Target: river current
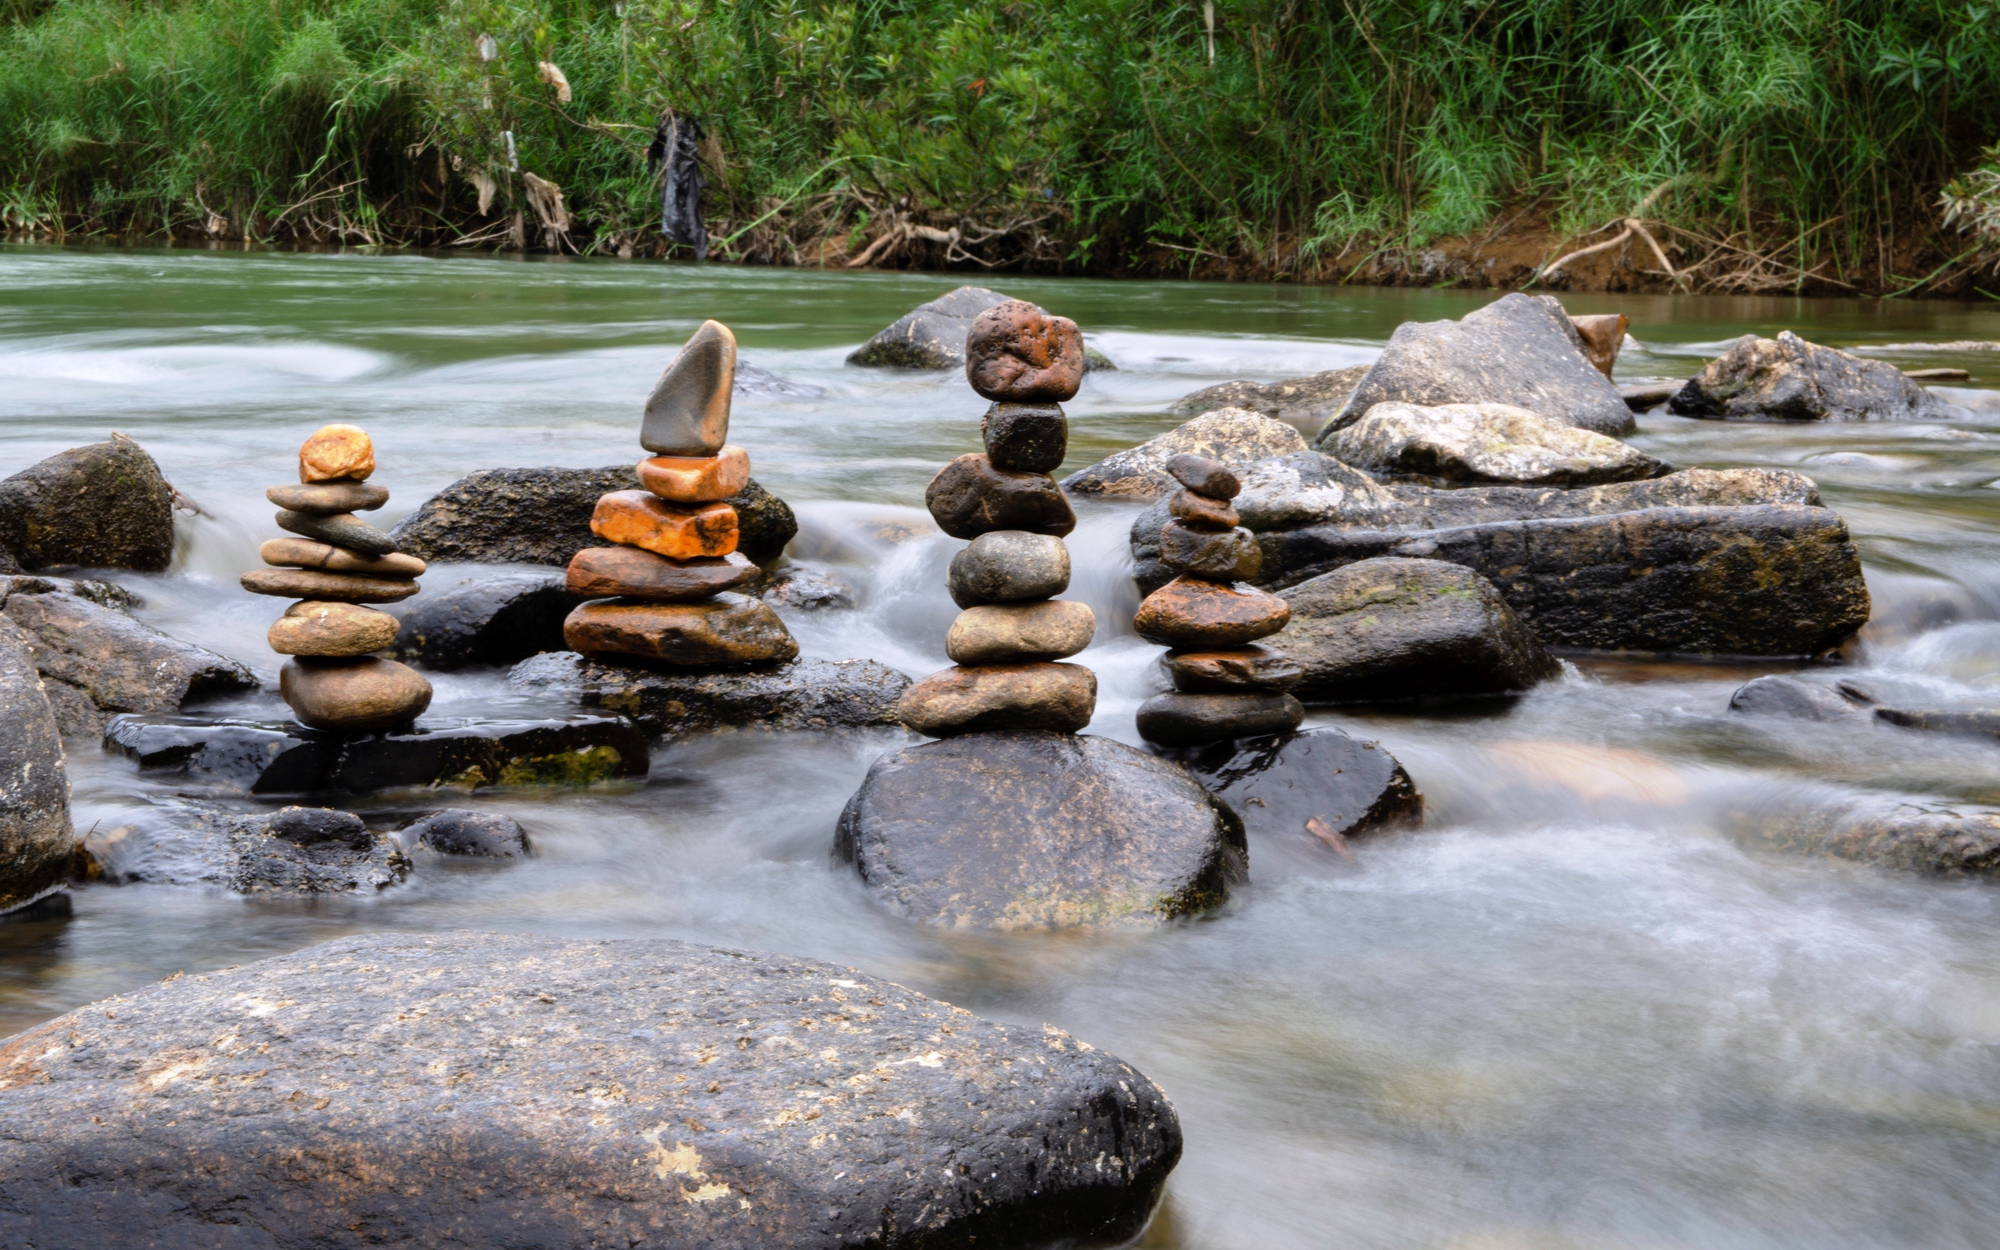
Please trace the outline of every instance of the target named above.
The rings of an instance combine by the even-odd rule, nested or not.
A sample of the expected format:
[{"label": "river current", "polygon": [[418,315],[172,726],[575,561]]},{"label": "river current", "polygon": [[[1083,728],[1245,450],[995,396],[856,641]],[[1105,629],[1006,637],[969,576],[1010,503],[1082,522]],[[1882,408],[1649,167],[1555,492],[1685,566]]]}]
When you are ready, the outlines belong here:
[{"label": "river current", "polygon": [[[1308,720],[1379,740],[1405,764],[1428,801],[1422,832],[1356,844],[1351,864],[1307,838],[1252,843],[1251,879],[1217,915],[1151,933],[991,936],[941,933],[884,915],[829,855],[835,817],[873,759],[907,740],[900,732],[714,735],[666,742],[645,781],[577,791],[481,792],[469,804],[519,817],[538,857],[504,868],[422,857],[408,882],[369,899],[269,900],[172,885],[79,886],[69,921],[0,924],[0,1036],[172,973],[233,965],[357,930],[475,928],[598,937],[670,937],[834,959],[1003,1021],[1054,1024],[1136,1065],[1180,1110],[1187,1146],[1145,1247],[1431,1247],[1458,1250],[1992,1247],[2000,1229],[2000,891],[1743,847],[1729,835],[1743,813],[1857,799],[2000,805],[2000,746],[1881,727],[1748,722],[1725,707],[1748,677],[1794,667],[1591,661],[1505,707],[1449,714],[1316,712]],[[144,597],[141,619],[276,676],[263,631],[282,606],[236,587],[273,527],[263,488],[290,479],[297,443],[324,422],[351,421],[374,435],[388,524],[472,469],[633,461],[641,400],[673,349],[706,317],[734,327],[744,360],[778,379],[737,400],[731,435],[802,522],[791,554],[853,588],[854,610],[786,614],[808,657],[874,657],[918,677],[945,666],[947,540],[922,511],[923,486],[946,459],[978,448],[981,402],[960,377],[847,368],[845,352],[958,277],[450,257],[0,248],[0,475],[118,430],[138,440],[205,515],[184,516],[172,571],[114,577]],[[1634,322],[1619,379],[1687,377],[1736,334],[1785,330],[1911,366],[1969,368],[1941,421],[1803,427],[1641,417],[1633,444],[1679,467],[1794,467],[1815,478],[1860,545],[1876,616],[1837,672],[1924,706],[1992,706],[2000,692],[2000,389],[2000,354],[1919,351],[1899,344],[2000,339],[2000,309],[1991,305],[1595,295],[1563,298],[1571,313],[1624,311]],[[1463,316],[1492,293],[1007,279],[992,284],[1074,318],[1119,371],[1091,374],[1073,404],[1069,471],[1174,426],[1168,403],[1214,381],[1294,375],[1370,361],[1401,320]],[[1131,634],[1130,507],[1079,500],[1072,596],[1097,609],[1098,733],[1128,741],[1159,650]],[[123,760],[70,744],[77,831],[143,822],[157,788]],[[490,670],[434,675],[438,716],[550,712]],[[432,591],[493,570],[438,565],[423,580]]]}]

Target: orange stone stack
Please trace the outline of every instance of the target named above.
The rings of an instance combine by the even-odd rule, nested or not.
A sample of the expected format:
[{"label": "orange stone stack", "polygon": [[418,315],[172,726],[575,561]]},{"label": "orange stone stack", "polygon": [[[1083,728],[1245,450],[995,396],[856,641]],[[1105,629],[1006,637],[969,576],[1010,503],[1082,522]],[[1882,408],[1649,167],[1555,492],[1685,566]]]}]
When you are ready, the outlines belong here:
[{"label": "orange stone stack", "polygon": [[593,533],[613,545],[583,549],[570,562],[566,582],[571,593],[591,598],[565,619],[564,636],[569,648],[598,659],[626,658],[682,666],[711,666],[785,661],[796,657],[799,647],[775,612],[759,600],[729,591],[759,574],[757,566],[738,553],[738,517],[727,500],[749,484],[750,462],[744,449],[726,444],[735,366],[735,339],[725,325],[706,321],[662,375],[646,405],[640,443],[654,455],[637,466],[643,490],[610,491],[599,499],[590,522]]}]

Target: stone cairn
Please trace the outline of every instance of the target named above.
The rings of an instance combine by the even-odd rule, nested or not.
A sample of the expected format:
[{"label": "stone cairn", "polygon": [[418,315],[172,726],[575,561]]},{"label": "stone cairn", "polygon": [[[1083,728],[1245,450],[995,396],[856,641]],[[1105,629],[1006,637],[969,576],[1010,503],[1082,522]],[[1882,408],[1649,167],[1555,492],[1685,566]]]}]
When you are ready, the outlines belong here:
[{"label": "stone cairn", "polygon": [[372,654],[393,645],[400,624],[394,616],[362,605],[400,601],[418,592],[416,578],[427,569],[423,560],[400,552],[388,534],[353,515],[384,506],[390,491],[366,481],[376,467],[372,441],[360,428],[335,423],[316,432],[300,447],[298,483],[267,489],[267,498],[279,507],[277,525],[297,536],[264,542],[259,555],[271,567],[243,573],[240,584],[255,593],[298,599],[267,631],[271,649],[289,657],[280,672],[280,694],[301,723],[315,729],[352,732],[387,730],[408,725],[429,706],[433,690],[423,676],[404,664]]},{"label": "stone cairn", "polygon": [[1237,477],[1227,466],[1206,457],[1184,454],[1171,458],[1164,468],[1181,485],[1169,501],[1171,519],[1161,529],[1160,560],[1179,576],[1144,599],[1134,619],[1139,635],[1172,648],[1163,659],[1176,690],[1147,700],[1136,714],[1140,736],[1160,746],[1179,747],[1294,730],[1302,723],[1304,708],[1287,690],[1301,679],[1303,669],[1286,655],[1254,642],[1284,628],[1291,610],[1284,600],[1246,583],[1261,570],[1261,549],[1229,503],[1241,490]]},{"label": "stone cairn", "polygon": [[798,656],[798,645],[776,613],[760,600],[729,590],[760,574],[759,567],[738,552],[738,515],[726,499],[746,488],[751,461],[743,448],[727,444],[736,357],[735,337],[726,326],[707,320],[663,373],[645,406],[640,443],[652,456],[637,465],[642,489],[609,492],[600,497],[591,520],[592,533],[614,545],[581,549],[567,566],[568,591],[591,600],[574,609],[563,624],[568,647],[593,658],[697,667],[788,661]]},{"label": "stone cairn", "polygon": [[1086,666],[1054,662],[1084,650],[1095,632],[1095,613],[1084,603],[1053,599],[1069,587],[1070,559],[1062,538],[1076,526],[1072,508],[1051,473],[1066,455],[1067,422],[1060,404],[1076,395],[1083,371],[1082,337],[1074,322],[1011,299],[980,314],[970,326],[966,346],[968,379],[977,393],[992,402],[981,424],[985,451],[958,457],[937,474],[926,490],[926,504],[940,528],[953,537],[972,541],[952,559],[948,576],[949,593],[962,610],[947,633],[946,652],[956,665],[909,686],[898,702],[898,717],[913,731],[939,738],[982,731],[1039,730],[1073,733],[1087,726],[1095,711],[1096,677]]}]

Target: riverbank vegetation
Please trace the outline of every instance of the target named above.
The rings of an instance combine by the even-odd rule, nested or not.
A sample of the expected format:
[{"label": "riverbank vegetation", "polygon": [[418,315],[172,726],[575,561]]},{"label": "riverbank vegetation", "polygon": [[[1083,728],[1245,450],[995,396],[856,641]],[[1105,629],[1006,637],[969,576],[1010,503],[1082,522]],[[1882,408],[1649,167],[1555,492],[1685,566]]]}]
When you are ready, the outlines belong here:
[{"label": "riverbank vegetation", "polygon": [[0,0],[0,223],[18,237],[108,236],[658,253],[658,183],[644,156],[663,108],[699,122],[709,187],[704,210],[719,256],[751,262],[1356,280],[1925,294],[1998,291],[2000,180],[1981,148],[2000,137],[2000,0],[1717,0],[1673,7],[1642,0],[1011,0]]}]

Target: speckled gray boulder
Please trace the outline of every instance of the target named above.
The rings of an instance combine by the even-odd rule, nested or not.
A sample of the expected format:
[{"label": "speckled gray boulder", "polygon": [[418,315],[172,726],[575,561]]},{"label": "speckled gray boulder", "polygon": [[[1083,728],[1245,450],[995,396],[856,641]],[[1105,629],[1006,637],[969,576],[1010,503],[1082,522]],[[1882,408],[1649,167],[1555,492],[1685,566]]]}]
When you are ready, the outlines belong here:
[{"label": "speckled gray boulder", "polygon": [[1328,456],[1355,468],[1394,479],[1440,485],[1586,486],[1659,477],[1672,471],[1672,466],[1615,439],[1547,418],[1522,408],[1500,403],[1451,404],[1428,407],[1400,402],[1375,404],[1359,421],[1330,435],[1321,447]]},{"label": "speckled gray boulder", "polygon": [[1243,409],[1224,409],[1204,414],[1135,447],[1111,455],[1063,479],[1062,488],[1072,493],[1149,500],[1169,494],[1179,485],[1164,469],[1166,461],[1179,454],[1198,454],[1238,470],[1257,461],[1305,450],[1305,440],[1293,426]]},{"label": "speckled gray boulder", "polygon": [[1119,1243],[1138,1234],[1182,1148],[1177,1116],[1161,1091],[1133,1068],[1055,1029],[1001,1026],[877,978],[818,961],[654,940],[598,941],[463,932],[356,935],[230,970],[183,977],[91,1005],[17,1036],[0,1051],[0,1245],[320,1248],[348,1244],[553,1250],[646,1246],[732,1250]]},{"label": "speckled gray boulder", "polygon": [[1370,366],[1360,365],[1266,383],[1244,380],[1222,383],[1191,393],[1169,406],[1168,413],[1189,417],[1226,408],[1245,409],[1292,425],[1308,438],[1316,436],[1328,420],[1341,408]]},{"label": "speckled gray boulder", "polygon": [[119,434],[109,440],[64,451],[0,481],[0,572],[67,566],[157,571],[167,569],[174,551],[173,492],[154,460],[138,443]]},{"label": "speckled gray boulder", "polygon": [[[965,345],[972,321],[981,313],[1013,297],[983,287],[961,286],[938,298],[917,306],[847,356],[846,364],[869,367],[889,367],[925,370],[962,369],[966,361]],[[1117,368],[1106,356],[1085,344],[1085,372]]]},{"label": "speckled gray boulder", "polygon": [[1815,420],[1913,419],[1943,415],[1948,406],[1891,364],[1869,360],[1805,341],[1790,331],[1783,331],[1774,340],[1745,335],[1672,395],[1668,402],[1669,413],[1702,418],[1810,421]]},{"label": "speckled gray boulder", "polygon": [[0,637],[0,912],[17,909],[60,887],[68,879],[72,840],[69,791],[61,736],[40,679],[26,651],[11,641]]}]

